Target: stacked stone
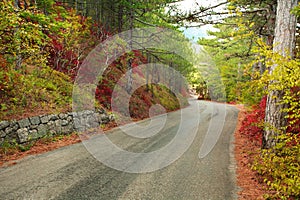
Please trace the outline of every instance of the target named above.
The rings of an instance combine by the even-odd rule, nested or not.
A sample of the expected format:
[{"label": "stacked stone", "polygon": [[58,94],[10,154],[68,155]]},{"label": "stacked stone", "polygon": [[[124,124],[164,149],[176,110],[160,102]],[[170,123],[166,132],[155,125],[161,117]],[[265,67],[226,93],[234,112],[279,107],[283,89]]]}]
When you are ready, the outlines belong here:
[{"label": "stacked stone", "polygon": [[88,110],[84,111],[74,112],[55,114],[36,116],[23,119],[16,121],[17,120],[9,121],[0,121],[0,145],[5,141],[15,141],[19,143],[25,143],[42,137],[48,134],[52,135],[65,134],[69,134],[75,131],[80,132],[93,128],[99,127],[99,125],[108,123],[109,121],[113,120],[113,116],[106,113],[104,109],[100,109],[95,111]]}]

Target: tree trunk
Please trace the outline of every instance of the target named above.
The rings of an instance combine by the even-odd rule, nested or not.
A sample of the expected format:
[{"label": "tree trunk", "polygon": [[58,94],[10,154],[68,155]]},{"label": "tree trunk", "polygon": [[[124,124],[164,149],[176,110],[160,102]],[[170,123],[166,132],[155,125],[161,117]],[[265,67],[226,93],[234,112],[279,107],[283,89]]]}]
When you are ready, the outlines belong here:
[{"label": "tree trunk", "polygon": [[150,55],[147,51],[147,56],[146,54],[147,58],[147,62],[148,66],[146,68],[146,87],[148,93],[149,90],[149,66],[150,62],[152,66],[152,64]]},{"label": "tree trunk", "polygon": [[[171,68],[169,71],[169,87],[170,91],[169,89],[170,93],[172,92],[172,87],[173,89],[172,84],[173,75],[173,71]],[[169,67],[172,68],[173,68],[173,63],[171,62]]]},{"label": "tree trunk", "polygon": [[[23,59],[21,53],[21,43],[20,43],[21,41],[19,33],[19,26],[20,25],[16,26],[14,33],[14,37],[20,42],[17,43],[16,52],[16,64],[15,69],[21,69],[21,67]],[[20,9],[21,9],[21,4],[19,0],[15,0],[14,2],[14,6],[17,10]]]},{"label": "tree trunk", "polygon": [[122,4],[123,3],[120,3],[118,9],[118,32],[121,33],[123,29],[123,16],[124,8]]},{"label": "tree trunk", "polygon": [[[275,28],[275,34],[273,46],[273,51],[282,55],[283,56],[289,56],[293,57],[293,52],[295,45],[296,21],[296,17],[290,13],[293,7],[297,6],[298,0],[278,0],[277,7],[276,21]],[[286,105],[282,104],[283,94],[284,96],[284,91],[270,91],[267,97],[267,103],[265,112],[266,114],[265,118],[265,122],[267,127],[263,135],[263,148],[269,148],[273,147],[276,143],[276,139],[279,131],[283,131],[287,123],[283,109]],[[270,69],[269,73],[272,73],[277,66],[278,65],[273,65]],[[272,81],[269,83],[272,84]]]},{"label": "tree trunk", "polygon": [[[132,89],[132,81],[133,83],[132,76],[132,60],[130,57],[127,63],[127,70],[128,68],[127,77],[127,85],[126,90],[129,95]],[[134,20],[134,14],[133,7],[130,7],[129,20],[130,28],[128,32],[129,34],[129,44],[131,51],[132,49],[133,36]],[[130,0],[130,6],[132,6],[132,2]]]}]

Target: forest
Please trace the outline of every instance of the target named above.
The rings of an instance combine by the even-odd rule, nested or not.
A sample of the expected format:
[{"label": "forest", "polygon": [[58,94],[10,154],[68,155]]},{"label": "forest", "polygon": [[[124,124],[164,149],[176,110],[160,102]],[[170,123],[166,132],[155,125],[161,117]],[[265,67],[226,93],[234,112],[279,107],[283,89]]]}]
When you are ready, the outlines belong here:
[{"label": "forest", "polygon": [[[116,34],[139,28],[169,29],[177,35],[180,46],[169,44],[167,49],[177,48],[190,58],[183,58],[172,52],[159,49],[143,48],[125,53],[112,61],[99,80],[95,93],[96,106],[111,111],[112,93],[120,78],[128,71],[127,81],[121,89],[131,95],[129,108],[131,117],[137,120],[149,117],[148,110],[152,105],[161,104],[168,112],[180,109],[182,105],[187,106],[188,90],[193,89],[205,99],[234,104],[244,104],[248,111],[240,130],[249,140],[261,145],[260,154],[252,163],[252,168],[272,192],[265,199],[300,199],[300,102],[300,56],[299,47],[300,43],[298,19],[300,15],[300,6],[296,0],[226,0],[205,6],[200,4],[188,12],[179,9],[177,0],[153,0],[149,1],[131,0],[1,0],[0,5],[0,120],[12,120],[41,114],[71,111],[73,86],[79,70],[85,59],[94,48]],[[185,37],[181,28],[200,27],[213,24],[214,29],[208,31],[209,37],[198,38],[197,43],[203,48],[200,52],[196,52],[191,42]],[[138,66],[150,63],[161,63],[183,74],[189,86],[171,70],[164,72],[157,69],[156,65],[142,72]],[[132,77],[147,84],[132,92]],[[207,64],[217,72],[204,73]],[[0,141],[3,149],[14,145]],[[158,83],[162,80],[167,80],[167,87]],[[222,87],[217,87],[215,81],[221,81]],[[121,40],[122,48],[126,46]]]}]

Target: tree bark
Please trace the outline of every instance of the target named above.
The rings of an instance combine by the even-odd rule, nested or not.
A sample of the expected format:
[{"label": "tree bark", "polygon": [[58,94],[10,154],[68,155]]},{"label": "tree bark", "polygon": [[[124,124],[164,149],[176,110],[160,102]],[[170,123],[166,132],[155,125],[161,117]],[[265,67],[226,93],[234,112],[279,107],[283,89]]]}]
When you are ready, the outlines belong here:
[{"label": "tree bark", "polygon": [[[276,21],[275,28],[275,35],[273,45],[273,52],[281,54],[283,56],[289,56],[293,59],[293,51],[295,47],[296,23],[296,17],[290,13],[293,7],[297,6],[298,0],[278,0],[277,7]],[[265,113],[265,122],[267,127],[263,135],[263,148],[271,148],[276,144],[279,131],[284,131],[284,127],[286,126],[287,122],[285,118],[286,113],[282,112],[286,105],[282,103],[284,91],[277,91],[271,90],[267,97],[267,103]],[[269,74],[273,73],[277,65],[273,65],[270,69]],[[272,84],[272,81],[269,83]]]},{"label": "tree bark", "polygon": [[[129,28],[130,28],[128,32],[129,34],[129,44],[131,51],[132,49],[133,36],[134,20],[134,14],[132,1],[128,1],[130,2],[130,6],[129,19]],[[128,69],[127,76],[127,85],[126,90],[129,95],[132,89],[132,81],[133,83],[132,76],[132,60],[130,57],[127,63],[127,71]]]},{"label": "tree bark", "polygon": [[121,2],[118,7],[118,32],[121,33],[123,29],[123,16],[124,8]]}]

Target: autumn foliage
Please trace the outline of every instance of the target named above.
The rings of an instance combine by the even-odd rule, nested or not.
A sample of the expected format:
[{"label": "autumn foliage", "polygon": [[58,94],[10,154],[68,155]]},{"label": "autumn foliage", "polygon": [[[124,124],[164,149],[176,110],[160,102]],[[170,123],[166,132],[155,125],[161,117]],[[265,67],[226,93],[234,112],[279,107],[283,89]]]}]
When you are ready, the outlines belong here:
[{"label": "autumn foliage", "polygon": [[[99,44],[112,35],[107,25],[104,26],[100,21],[95,21],[91,18],[82,15],[72,8],[67,4],[56,1],[49,0],[40,7],[39,2],[35,3],[31,3],[26,6],[23,4],[17,7],[12,0],[5,0],[0,2],[0,34],[1,38],[0,43],[0,93],[1,97],[0,102],[0,119],[13,119],[15,115],[22,116],[38,114],[37,110],[42,110],[41,113],[66,111],[71,109],[70,103],[72,99],[72,84],[76,78],[79,69],[84,60],[91,51]],[[97,106],[101,106],[109,110],[111,109],[111,97],[115,86],[119,79],[125,74],[128,69],[128,61],[130,58],[133,76],[145,82],[144,74],[136,67],[148,61],[141,51],[133,50],[133,51],[122,55],[114,60],[107,68],[99,81],[95,94],[95,98],[98,102]],[[143,118],[148,117],[148,111],[152,104],[161,103],[167,107],[167,110],[174,110],[180,107],[174,95],[168,89],[154,84],[151,91],[144,88],[139,90],[134,93],[131,101],[130,111],[133,118]],[[85,73],[94,75],[93,71],[85,71]],[[182,93],[186,92],[183,88]]]},{"label": "autumn foliage", "polygon": [[251,141],[255,141],[259,142],[260,145],[262,142],[263,124],[265,116],[266,98],[267,97],[263,97],[259,105],[254,105],[252,109],[252,111],[247,113],[244,120],[243,119],[242,125],[239,131],[248,136]]}]

